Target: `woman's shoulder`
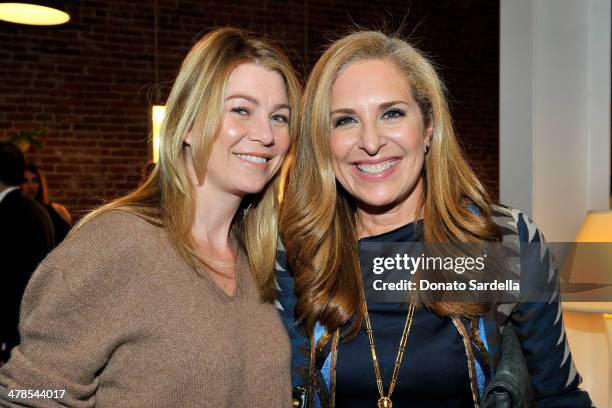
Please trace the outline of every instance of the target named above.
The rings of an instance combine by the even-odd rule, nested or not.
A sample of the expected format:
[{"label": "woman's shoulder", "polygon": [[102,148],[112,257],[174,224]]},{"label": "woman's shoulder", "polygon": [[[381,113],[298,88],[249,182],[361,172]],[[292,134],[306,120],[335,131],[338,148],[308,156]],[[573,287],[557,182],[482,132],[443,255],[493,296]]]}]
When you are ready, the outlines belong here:
[{"label": "woman's shoulder", "polygon": [[84,252],[93,251],[97,253],[139,248],[148,244],[161,229],[133,212],[125,210],[109,210],[101,213],[87,220],[77,228],[59,248],[66,250],[77,248]]},{"label": "woman's shoulder", "polygon": [[503,204],[500,203],[491,205],[491,215],[492,221],[496,223],[500,228],[504,242],[512,241],[524,243],[527,242],[544,242],[544,237],[537,225],[525,211]]},{"label": "woman's shoulder", "polygon": [[80,297],[87,298],[88,295],[96,296],[101,293],[111,293],[119,287],[127,287],[131,282],[140,280],[152,270],[156,257],[165,257],[164,252],[170,248],[162,228],[156,226],[135,214],[122,210],[112,210],[98,215],[87,221],[57,247],[40,265],[38,269],[53,271],[60,274],[68,287],[74,291],[84,295]]}]

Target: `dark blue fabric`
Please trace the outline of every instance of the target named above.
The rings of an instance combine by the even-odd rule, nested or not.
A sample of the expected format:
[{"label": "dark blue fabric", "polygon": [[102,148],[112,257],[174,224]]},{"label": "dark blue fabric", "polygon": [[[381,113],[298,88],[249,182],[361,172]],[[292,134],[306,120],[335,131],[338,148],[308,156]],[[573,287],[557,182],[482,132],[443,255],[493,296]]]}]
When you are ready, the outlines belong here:
[{"label": "dark blue fabric", "polygon": [[[294,310],[297,299],[294,293],[293,277],[290,274],[287,265],[286,254],[283,250],[279,250],[277,257],[277,264],[275,268],[277,284],[279,289],[278,296],[278,304],[280,316],[286,328],[291,342],[292,356],[292,382],[293,386],[307,386],[307,369],[309,365],[309,349],[310,345],[307,336],[300,329],[298,323],[294,317]],[[282,243],[279,242],[278,246],[282,248]]]},{"label": "dark blue fabric", "polygon": [[[588,393],[578,388],[580,378],[573,363],[563,326],[558,293],[558,275],[552,255],[536,225],[520,210],[496,204],[492,209],[492,219],[499,226],[504,243],[515,243],[520,262],[519,274],[521,278],[521,285],[536,286],[556,295],[547,302],[523,302],[511,304],[494,304],[488,313],[482,316],[482,324],[489,354],[491,366],[485,367],[485,385],[494,373],[499,357],[499,341],[502,328],[511,321],[519,338],[530,374],[535,393],[535,404],[539,407],[556,407],[573,408],[592,407]],[[292,342],[293,386],[304,385],[308,380],[308,339],[297,329],[293,311],[295,296],[293,289],[293,278],[288,268],[283,247],[279,245],[276,273],[279,285],[279,312],[289,332]],[[366,371],[359,369],[359,376],[369,376],[363,383],[368,382],[377,395],[371,363]],[[458,336],[458,333],[444,334],[445,325],[437,326],[434,318],[427,323],[432,331],[444,336]],[[385,384],[387,388],[392,365],[382,363]],[[391,340],[393,359],[399,342],[399,333]],[[408,353],[416,341],[414,331],[407,342]],[[411,355],[407,354],[402,367],[411,370]],[[438,361],[433,345],[427,355],[430,360]],[[376,330],[378,323],[373,321],[376,339],[385,332],[384,328]],[[360,394],[361,385],[342,385]],[[377,348],[379,355],[382,351],[385,340],[378,340]],[[400,373],[399,381],[415,375]],[[378,237],[388,238],[400,230],[396,230]],[[341,366],[343,357],[339,353],[338,370],[344,370]],[[478,362],[482,364],[482,358],[473,346]],[[369,360],[365,356],[359,360],[370,362],[372,357],[367,349]],[[477,207],[469,205],[473,213],[479,213]],[[441,376],[445,375],[446,367],[440,367]],[[526,245],[540,242],[541,247],[532,245]],[[462,348],[461,354],[465,359],[465,352]],[[405,406],[400,403],[395,406]]]},{"label": "dark blue fabric", "polygon": [[[513,324],[521,345],[534,388],[537,407],[591,407],[591,402],[587,393],[577,387],[581,380],[574,366],[563,326],[563,320],[560,306],[559,281],[556,266],[542,235],[535,224],[525,215],[521,213],[517,218],[517,228],[520,241],[531,245],[521,247],[521,287],[538,287],[540,291],[554,293],[549,302],[521,302],[517,304],[509,319]],[[565,391],[563,395],[558,394],[560,389]]]},{"label": "dark blue fabric", "polygon": [[[423,309],[415,312],[412,327],[392,400],[396,406],[427,407],[472,407],[473,403],[471,393],[465,351],[462,339],[450,318],[439,316],[427,310]],[[354,341],[339,343],[336,377],[336,407],[375,407],[378,395],[367,333],[363,329]],[[385,393],[388,390],[399,344],[406,319],[407,303],[369,303],[368,307]],[[422,240],[421,222],[416,222],[387,233],[362,239],[359,243],[368,242],[410,242]]]}]

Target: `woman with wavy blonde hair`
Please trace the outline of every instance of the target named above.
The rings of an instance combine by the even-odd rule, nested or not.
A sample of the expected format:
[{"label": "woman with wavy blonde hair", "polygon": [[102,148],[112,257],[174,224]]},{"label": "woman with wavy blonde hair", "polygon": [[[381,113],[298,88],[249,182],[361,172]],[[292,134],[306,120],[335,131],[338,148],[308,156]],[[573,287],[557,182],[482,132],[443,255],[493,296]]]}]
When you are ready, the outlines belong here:
[{"label": "woman with wavy blonde hair", "polygon": [[[353,33],[334,42],[319,59],[309,77],[304,95],[300,137],[294,146],[292,164],[287,171],[280,225],[285,250],[280,250],[277,271],[283,317],[293,344],[293,381],[297,400],[328,406],[353,407],[429,406],[444,407],[478,406],[499,360],[498,340],[503,326],[512,321],[520,338],[537,401],[552,406],[587,406],[588,396],[576,388],[580,379],[572,365],[559,316],[558,294],[550,303],[503,305],[473,301],[442,301],[416,289],[410,301],[378,303],[366,301],[364,284],[372,278],[371,271],[361,270],[368,245],[422,242],[427,244],[514,241],[522,245],[529,239],[542,239],[535,226],[519,211],[492,204],[485,189],[468,164],[456,139],[443,85],[431,63],[422,53],[401,39],[375,31]],[[544,273],[554,285],[556,274],[548,272],[550,259],[542,259],[522,273]]]},{"label": "woman with wavy blonde hair", "polygon": [[[0,370],[0,400],[9,405],[30,406],[44,402],[43,406],[155,406],[159,407],[234,406],[285,407],[290,403],[290,351],[287,336],[272,302],[275,292],[272,270],[276,252],[278,171],[296,131],[301,87],[285,54],[269,42],[238,29],[226,28],[212,31],[196,43],[183,62],[168,99],[160,141],[160,159],[150,178],[137,190],[98,209],[81,220],[64,243],[41,264],[30,281],[23,299],[20,326],[21,344],[12,351],[11,358]],[[55,389],[35,399],[18,391],[26,389]]]}]

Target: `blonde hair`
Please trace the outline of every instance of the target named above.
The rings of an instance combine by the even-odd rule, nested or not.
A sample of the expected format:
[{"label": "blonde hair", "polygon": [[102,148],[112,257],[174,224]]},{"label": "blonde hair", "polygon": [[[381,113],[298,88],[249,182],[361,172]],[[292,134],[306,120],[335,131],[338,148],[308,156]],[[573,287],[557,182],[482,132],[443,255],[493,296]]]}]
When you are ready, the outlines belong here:
[{"label": "blonde hair", "polygon": [[[490,201],[484,187],[469,166],[456,139],[443,85],[434,68],[425,56],[403,40],[375,31],[364,31],[350,34],[335,42],[326,50],[314,67],[305,87],[299,140],[294,147],[295,157],[287,175],[287,183],[280,221],[289,264],[296,277],[295,288],[298,298],[296,309],[297,318],[304,320],[309,334],[318,320],[331,332],[353,318],[348,335],[356,334],[362,322],[361,301],[362,280],[357,249],[354,200],[345,192],[337,188],[329,148],[331,89],[340,72],[354,62],[371,59],[384,59],[393,62],[406,76],[426,124],[433,122],[433,133],[429,151],[425,158],[424,171],[424,238],[426,242],[474,242],[498,240],[499,233],[490,216]],[[424,304],[440,314],[473,316],[483,310],[483,305],[470,303],[428,303]],[[475,205],[481,210],[479,215],[473,214],[467,207],[467,203]]]},{"label": "blonde hair", "polygon": [[[146,181],[138,189],[95,210],[82,219],[74,230],[95,217],[107,211],[119,209],[131,212],[166,230],[170,240],[181,257],[189,264],[196,265],[204,260],[196,252],[191,230],[195,215],[194,190],[186,167],[184,140],[189,130],[193,133],[191,148],[195,170],[199,181],[203,180],[212,145],[221,126],[226,85],[231,72],[241,63],[254,62],[279,73],[285,81],[291,113],[289,128],[290,137],[293,141],[297,132],[301,91],[300,83],[286,55],[277,47],[268,41],[236,28],[222,28],[210,32],[196,43],[189,52],[182,64],[166,104],[166,114],[160,131],[159,161]],[[261,193],[245,199],[234,221],[232,229],[246,252],[254,278],[263,301],[272,301],[275,295],[272,273],[276,254],[276,243],[278,232],[278,176]]]}]

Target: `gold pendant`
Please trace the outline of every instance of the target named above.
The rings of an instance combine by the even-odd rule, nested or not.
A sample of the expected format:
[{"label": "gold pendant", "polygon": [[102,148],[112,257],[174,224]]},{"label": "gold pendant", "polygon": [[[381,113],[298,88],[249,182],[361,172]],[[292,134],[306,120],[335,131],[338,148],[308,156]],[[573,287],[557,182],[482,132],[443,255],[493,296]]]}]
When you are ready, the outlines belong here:
[{"label": "gold pendant", "polygon": [[378,399],[377,406],[379,408],[392,408],[392,404],[393,405],[391,400],[390,397],[386,396],[384,396]]}]

